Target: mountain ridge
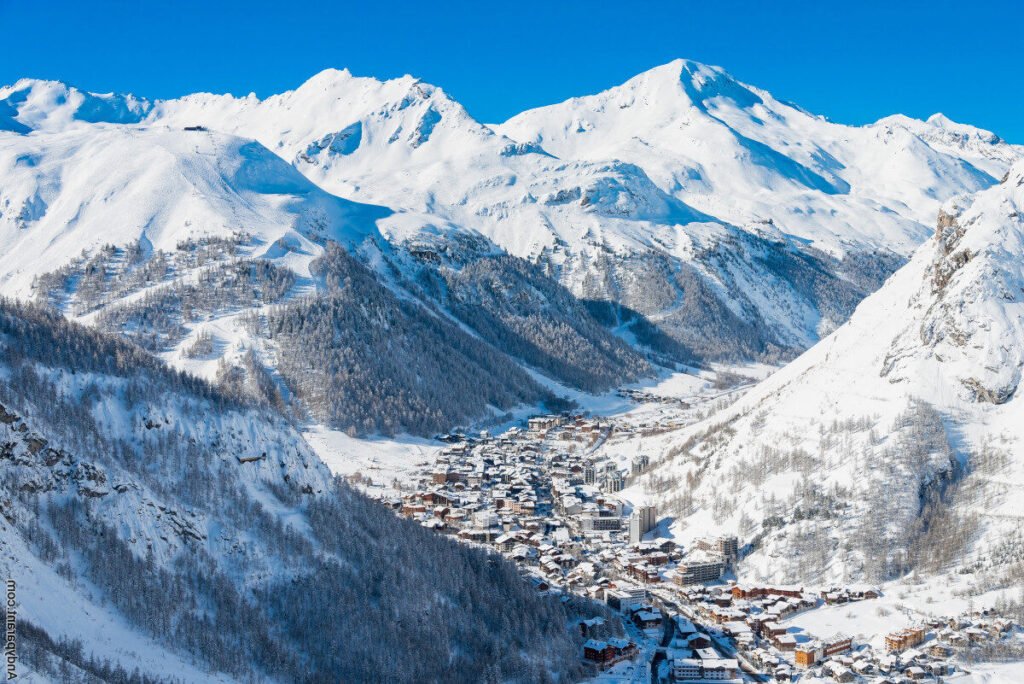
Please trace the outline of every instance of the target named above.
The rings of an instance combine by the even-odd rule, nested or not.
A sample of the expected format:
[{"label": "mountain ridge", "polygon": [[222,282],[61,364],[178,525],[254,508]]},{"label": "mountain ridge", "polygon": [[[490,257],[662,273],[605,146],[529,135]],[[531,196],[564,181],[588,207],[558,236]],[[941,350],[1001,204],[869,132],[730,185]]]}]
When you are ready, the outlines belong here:
[{"label": "mountain ridge", "polygon": [[[899,121],[859,128],[831,124],[732,78],[722,69],[679,59],[602,93],[523,113],[498,127],[482,125],[441,89],[409,76],[383,81],[326,69],[292,91],[265,98],[202,94],[151,102],[120,95],[135,123],[117,123],[120,109],[111,108],[106,124],[75,121],[87,96],[71,88],[62,107],[52,95],[59,84],[42,84],[35,99],[27,82],[0,90],[7,119],[21,126],[38,121],[38,131],[0,133],[6,196],[0,196],[0,227],[27,247],[0,264],[5,292],[76,306],[76,314],[150,341],[171,362],[213,378],[217,358],[188,351],[211,335],[213,350],[228,364],[256,358],[273,373],[280,350],[245,329],[262,330],[263,308],[232,317],[201,309],[212,325],[123,310],[167,299],[164,291],[109,289],[99,281],[121,277],[123,256],[140,245],[165,259],[172,246],[160,234],[235,241],[234,233],[252,235],[229,249],[231,259],[269,261],[273,270],[257,264],[261,308],[325,290],[308,268],[331,238],[355,254],[398,299],[420,299],[429,315],[487,326],[484,337],[501,352],[570,384],[597,391],[638,377],[638,354],[672,365],[748,360],[776,362],[794,357],[846,320],[857,302],[880,285],[930,231],[921,220],[950,195],[988,185],[1020,150],[988,134],[937,119],[932,123]],[[456,274],[491,279],[501,253],[531,264],[512,279],[525,290],[519,313]],[[562,303],[557,338],[522,337],[531,306],[526,272],[540,290]],[[582,330],[590,349],[615,349],[598,385],[576,372],[559,372]],[[126,181],[131,162],[146,158],[137,146],[162,139],[176,141],[136,175],[151,182]],[[80,283],[100,289],[119,310],[80,309]],[[45,244],[57,271],[29,273],[20,257]],[[85,161],[95,183],[76,186],[60,181]],[[236,278],[220,265],[209,284]],[[179,254],[163,274],[196,260]],[[183,316],[195,307],[195,285],[190,296],[180,307]],[[195,269],[174,277],[178,284],[201,277]],[[448,297],[442,289],[458,282],[462,299]],[[251,169],[256,176],[224,174],[223,168]],[[32,104],[35,100],[55,106],[54,117]],[[53,298],[31,284],[56,284]],[[565,289],[583,308],[561,295],[545,279]],[[102,242],[116,243],[108,260]],[[433,281],[433,295],[417,281]],[[96,278],[81,269],[103,268]]]},{"label": "mountain ridge", "polygon": [[[78,669],[104,681],[132,681],[131,672],[155,681],[251,681],[370,680],[384,671],[416,679],[429,679],[450,667],[455,681],[479,681],[487,677],[536,681],[552,676],[579,677],[578,636],[564,628],[576,613],[601,614],[599,606],[540,595],[510,563],[403,520],[333,478],[296,429],[278,414],[167,366],[134,346],[32,306],[0,301],[0,530],[0,567],[18,582],[18,675],[63,681]],[[506,600],[527,608],[510,617],[500,596],[507,590]],[[427,631],[416,627],[426,614],[439,623]],[[354,642],[341,653],[335,646],[346,638]]]},{"label": "mountain ridge", "polygon": [[[721,498],[706,487],[694,487],[694,501],[716,501],[720,526],[756,536],[759,521],[781,514],[773,529],[766,528],[749,566],[751,575],[886,580],[917,568],[931,572],[984,567],[998,577],[1004,569],[999,549],[1019,543],[1015,532],[1023,514],[1013,493],[1024,487],[1022,465],[1014,457],[1024,440],[1019,421],[1020,385],[1024,361],[1024,278],[1019,255],[1024,252],[1024,164],[1017,162],[1001,183],[978,194],[948,200],[938,218],[936,231],[907,264],[862,303],[846,324],[722,411],[681,433],[662,473],[699,475],[706,467],[726,471],[740,499]],[[771,568],[770,553],[815,558],[811,566]],[[786,513],[825,505],[825,513],[799,520]],[[760,500],[741,501],[753,478],[763,492]],[[814,473],[816,495],[800,486],[801,477]],[[691,526],[706,516],[685,503]],[[900,548],[919,554],[915,563],[900,557]],[[927,516],[942,515],[941,524]]]}]

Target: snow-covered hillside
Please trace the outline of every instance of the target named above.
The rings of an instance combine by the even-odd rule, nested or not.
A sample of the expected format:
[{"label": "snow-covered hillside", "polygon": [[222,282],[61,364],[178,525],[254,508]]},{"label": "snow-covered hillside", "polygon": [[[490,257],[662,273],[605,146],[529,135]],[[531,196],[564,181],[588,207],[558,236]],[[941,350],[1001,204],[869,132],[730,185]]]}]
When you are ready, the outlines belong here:
[{"label": "snow-covered hillside", "polygon": [[20,133],[49,130],[63,130],[77,125],[103,122],[124,124],[140,122],[152,107],[147,101],[130,95],[88,93],[60,82],[22,79],[12,85],[0,87],[0,131],[11,131]]},{"label": "snow-covered hillside", "polygon": [[996,182],[1022,151],[988,132],[953,123],[937,114],[926,122],[895,116],[866,127],[838,125],[775,98],[766,91],[736,81],[722,69],[678,59],[602,93],[525,112],[494,128],[519,141],[539,145],[563,159],[617,159],[638,165],[662,190],[717,218],[740,226],[770,219],[778,229],[835,255],[881,249],[908,256],[926,237],[938,206],[953,194],[977,190]]},{"label": "snow-covered hillside", "polygon": [[[370,681],[384,672],[409,680],[434,679],[439,671],[454,671],[453,681],[482,681],[488,676],[534,682],[550,674],[573,675],[578,669],[576,637],[564,627],[576,608],[540,594],[510,564],[406,522],[335,481],[296,430],[278,414],[235,399],[204,382],[172,370],[141,350],[38,309],[2,302],[0,316],[0,571],[17,583],[18,675],[56,681],[166,681],[173,672],[174,681]],[[148,678],[128,680],[133,670]]]},{"label": "snow-covered hillside", "polygon": [[65,131],[27,135],[0,135],[0,238],[7,247],[0,259],[0,285],[8,295],[28,296],[33,279],[85,255],[95,255],[102,246],[140,242],[145,257],[157,250],[172,251],[185,241],[250,234],[252,246],[249,257],[273,259],[308,277],[308,261],[321,250],[317,243],[329,238],[346,245],[357,245],[377,232],[375,221],[391,213],[386,209],[353,203],[324,192],[257,142],[212,132],[114,126],[87,126]]},{"label": "snow-covered hillside", "polygon": [[1020,388],[1024,354],[1024,164],[1017,163],[999,185],[974,195],[955,198],[944,205],[934,234],[880,290],[863,302],[848,323],[723,411],[679,434],[651,483],[676,509],[681,535],[698,535],[709,526],[732,530],[756,546],[745,570],[752,575],[808,579],[817,576],[864,576],[878,580],[914,568],[930,572],[961,567],[986,571],[995,582],[1011,563],[1024,560],[1021,495],[1024,490],[1024,402]]},{"label": "snow-covered hillside", "polygon": [[[487,307],[463,293],[460,312],[447,315],[444,301],[412,288],[423,269],[448,274],[453,267],[418,261],[410,250],[394,250],[379,232],[392,211],[331,196],[258,142],[195,127],[75,125],[65,130],[38,130],[28,134],[0,133],[0,236],[9,247],[0,258],[0,287],[7,295],[36,299],[106,330],[124,334],[176,365],[208,379],[231,377],[236,369],[251,376],[237,387],[259,387],[263,398],[341,429],[407,431],[430,434],[523,404],[534,404],[550,396],[516,362],[542,366],[556,379],[598,390],[651,371],[640,356],[593,320],[585,308],[534,267],[522,281],[533,293],[531,306],[549,309],[561,327],[540,334],[529,328],[503,334],[501,329],[529,316],[522,305],[488,313],[488,330],[472,330]],[[332,350],[345,357],[310,368],[308,354],[292,358],[294,338],[269,323],[310,308],[310,298],[333,296],[332,321],[323,320],[316,343],[319,353]],[[311,403],[312,385],[324,386],[340,378],[331,401],[353,404],[328,410]],[[460,254],[459,264],[488,260],[501,252],[490,244]],[[335,245],[362,260],[334,260],[335,270],[314,268]],[[386,336],[393,347],[406,346],[409,358],[379,354]],[[382,393],[389,386],[388,409],[366,395],[371,388]],[[316,333],[307,327],[303,342],[310,343]],[[419,370],[412,372],[408,359],[415,358]],[[374,343],[355,339],[376,336]]]},{"label": "snow-covered hillside", "polygon": [[[199,123],[260,140],[323,187],[342,196],[403,210],[381,228],[391,241],[402,245],[436,233],[438,225],[481,233],[509,253],[541,264],[579,297],[612,308],[604,315],[628,336],[678,359],[771,357],[803,350],[846,318],[857,300],[873,290],[927,237],[937,206],[951,195],[987,187],[1022,153],[989,133],[934,117],[925,123],[897,116],[867,127],[839,126],[774,99],[769,93],[738,83],[720,69],[678,59],[603,93],[524,113],[500,126],[482,126],[442,90],[409,77],[383,82],[328,69],[291,92],[266,98],[197,95],[155,104],[147,120],[182,126]],[[715,316],[697,316],[692,309],[711,307]]]},{"label": "snow-covered hillside", "polygon": [[[385,298],[420,304],[401,317],[424,315],[446,329],[452,325],[511,359],[573,388],[598,391],[652,372],[641,353],[662,363],[790,359],[836,328],[925,239],[938,206],[951,195],[992,185],[1022,151],[990,134],[937,116],[924,122],[894,116],[866,128],[835,125],[734,80],[720,69],[680,60],[647,72],[612,90],[521,114],[500,127],[481,124],[441,89],[410,77],[381,81],[328,69],[290,92],[265,98],[202,94],[155,102],[119,95],[93,95],[56,82],[23,80],[0,91],[0,235],[12,248],[0,260],[0,289],[18,297],[33,296],[108,329],[129,334],[181,367],[213,378],[225,362],[241,368],[252,359],[275,374],[283,349],[267,341],[269,308],[328,291],[326,277],[309,272],[328,240],[338,241],[377,275]],[[477,409],[438,414],[437,424],[462,423],[544,398],[542,392],[519,375],[511,395],[467,398]],[[299,394],[300,380],[276,377],[284,403]],[[407,347],[422,348],[430,336],[418,327]],[[257,272],[242,273],[237,260],[258,261]],[[211,288],[229,295],[199,302]],[[432,361],[427,376],[444,374]],[[166,304],[173,316],[153,313]]]}]

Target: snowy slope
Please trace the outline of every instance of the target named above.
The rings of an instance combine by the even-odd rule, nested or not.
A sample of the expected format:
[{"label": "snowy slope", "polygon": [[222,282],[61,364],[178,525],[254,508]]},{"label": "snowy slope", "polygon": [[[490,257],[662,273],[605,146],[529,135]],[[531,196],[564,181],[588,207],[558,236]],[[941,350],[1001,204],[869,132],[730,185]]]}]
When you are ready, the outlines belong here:
[{"label": "snowy slope", "polygon": [[[578,668],[577,643],[565,627],[573,609],[538,594],[512,566],[405,521],[336,482],[295,428],[277,413],[236,400],[209,385],[169,369],[141,350],[38,309],[5,303],[0,308],[0,568],[18,584],[19,657],[59,682],[62,664],[80,668],[119,667],[165,681],[368,681],[386,672],[419,681],[450,665],[464,681],[478,681],[486,665],[533,680],[539,667],[571,677]],[[480,655],[512,644],[512,654],[499,662]],[[419,624],[426,613],[445,627],[426,630]],[[524,607],[517,617],[502,617],[509,602]]]},{"label": "snowy slope", "polygon": [[[485,236],[506,252],[539,263],[580,298],[610,305],[609,323],[630,323],[628,334],[672,357],[687,359],[764,356],[801,350],[844,319],[858,299],[877,285],[877,277],[856,265],[842,266],[823,253],[809,250],[766,222],[746,214],[741,228],[692,208],[651,179],[644,163],[626,163],[613,158],[560,159],[538,144],[518,143],[475,121],[440,89],[406,77],[385,82],[328,69],[293,91],[263,99],[200,94],[156,104],[147,120],[181,126],[199,124],[256,138],[330,192],[403,210],[381,223],[382,232],[396,245],[413,245],[453,230]],[[797,251],[815,273],[824,274],[834,282],[813,289],[837,291],[835,308],[807,288],[808,277],[777,268]],[[879,262],[866,270],[887,273],[898,259],[884,240],[860,249],[883,251]],[[692,313],[704,301],[721,312],[722,324]]]},{"label": "snowy slope", "polygon": [[722,69],[686,60],[677,60],[644,73],[608,91],[521,113],[495,129],[521,142],[537,144],[564,159],[617,159],[639,165],[660,188],[702,211],[737,225],[771,219],[779,229],[833,254],[881,248],[907,255],[928,235],[928,225],[942,201],[956,193],[974,191],[997,181],[1021,151],[987,132],[954,123],[938,115],[925,122],[894,116],[870,126],[854,127],[835,124],[775,98],[768,92],[736,81]]},{"label": "snowy slope", "polygon": [[139,123],[152,107],[149,102],[131,95],[89,93],[60,82],[22,79],[12,85],[0,87],[0,131],[10,131],[22,133],[38,130],[61,130],[79,125],[104,122],[122,124]]},{"label": "snowy slope", "polygon": [[[238,203],[233,185],[186,181],[115,214],[131,219],[109,221],[95,198],[121,195],[106,182],[66,188],[40,171],[44,159],[65,156],[68,175],[96,177],[113,164],[113,179],[162,174],[157,158],[139,154],[139,168],[108,143],[119,134],[154,139],[157,129],[189,153],[192,139],[252,138],[328,193],[392,210],[355,229],[356,236],[379,232],[395,252],[367,256],[375,268],[403,289],[423,266],[408,267],[403,255],[455,253],[482,237],[490,244],[473,254],[504,252],[530,261],[588,305],[592,314],[623,339],[670,360],[697,363],[714,360],[791,358],[832,330],[926,238],[938,205],[954,193],[980,189],[998,180],[1021,150],[988,133],[935,116],[926,123],[895,116],[865,128],[835,125],[736,81],[719,69],[678,59],[606,92],[523,113],[500,127],[483,126],[441,89],[410,77],[382,81],[327,69],[292,91],[265,98],[202,94],[151,103],[126,96],[95,96],[52,82],[23,81],[0,92],[6,125],[8,195],[0,204],[9,235],[25,239],[26,252],[55,265],[102,240],[97,233],[122,230],[179,236],[187,221],[230,226],[254,222],[270,256],[316,253],[299,239],[278,241],[270,225],[315,223],[332,198],[292,203],[283,216],[269,187]],[[0,268],[10,291],[24,292],[32,276],[13,257]],[[94,172],[86,174],[66,147],[80,149]],[[471,260],[460,258],[425,267],[442,271]],[[57,212],[53,194],[63,189],[67,208]],[[204,164],[198,144],[188,164]],[[23,226],[46,223],[32,238]],[[275,166],[286,185],[297,180]],[[103,151],[86,150],[93,136]],[[184,131],[201,125],[219,133]]]},{"label": "snowy slope", "polygon": [[[156,104],[148,119],[183,126],[198,123],[256,138],[325,188],[340,195],[404,210],[381,225],[393,243],[406,244],[435,234],[439,227],[482,233],[505,251],[541,264],[581,298],[612,304],[609,321],[634,320],[628,334],[679,359],[747,357],[804,349],[847,317],[855,301],[871,290],[927,237],[937,207],[951,195],[992,185],[1022,152],[989,133],[934,117],[925,123],[897,116],[859,129],[831,123],[738,82],[720,69],[678,59],[603,93],[524,113],[500,126],[484,127],[442,90],[409,77],[383,82],[328,69],[291,92],[266,98],[196,95]],[[806,276],[778,267],[796,252],[832,281],[815,289],[834,291],[835,309],[820,293],[808,292]],[[695,305],[716,310],[731,323],[719,326],[688,311]]]},{"label": "snowy slope", "polygon": [[[407,76],[387,81],[352,76],[347,70],[325,70],[292,91],[264,99],[202,94],[157,103],[147,120],[176,126],[203,125],[257,139],[329,191],[421,214],[420,223],[448,219],[467,229],[480,231],[514,255],[533,257],[559,239],[576,243],[586,228],[569,229],[564,219],[547,220],[547,206],[571,205],[589,185],[599,216],[618,216],[643,220],[692,220],[698,215],[660,195],[638,168],[612,162],[597,163],[563,163],[536,146],[520,145],[477,122],[441,89]],[[422,227],[410,216],[392,227],[394,239],[401,240]],[[643,234],[615,236],[619,245],[646,244]],[[507,219],[509,224],[499,230],[494,224]]]},{"label": "snowy slope", "polygon": [[[418,271],[381,236],[381,225],[396,219],[385,207],[356,203],[327,193],[258,142],[191,126],[179,128],[99,123],[23,133],[0,133],[0,236],[10,248],[0,258],[0,291],[9,296],[36,299],[106,330],[123,334],[178,366],[210,380],[246,374],[250,379],[233,383],[303,417],[329,415],[308,399],[336,380],[322,400],[335,403],[330,424],[348,430],[361,412],[380,415],[381,421],[358,419],[359,431],[413,431],[428,435],[550,397],[517,363],[546,363],[546,371],[561,379],[563,366],[577,368],[573,382],[607,387],[651,371],[642,357],[593,320],[585,308],[537,269],[528,278],[531,301],[500,311],[504,323],[531,315],[524,307],[546,308],[562,326],[524,344],[531,331],[475,336],[476,302],[464,300],[466,330],[436,307],[445,303],[412,291]],[[272,312],[296,325],[310,309],[337,319],[299,337],[263,325]],[[338,355],[333,363],[305,369],[308,356],[290,347],[303,344]],[[335,260],[335,268],[313,272],[335,244],[363,261]],[[408,360],[380,354],[384,345],[416,349],[417,373],[409,372]],[[467,376],[458,403],[449,399],[456,369]],[[463,253],[461,263],[501,253],[491,242],[481,252]],[[353,404],[371,390],[391,409]],[[558,364],[561,354],[588,357],[591,350],[607,358],[599,368],[587,357]],[[316,297],[333,297],[334,306],[308,308]],[[393,389],[393,398],[379,397],[386,386]]]},{"label": "snowy slope", "polygon": [[351,246],[376,233],[375,221],[389,213],[386,209],[358,204],[328,195],[257,142],[217,133],[116,126],[91,126],[65,131],[27,135],[0,134],[0,238],[8,248],[0,258],[0,286],[9,294],[27,296],[33,278],[109,243],[118,247],[139,240],[146,250],[172,250],[185,240],[249,233],[252,237],[251,257],[265,257],[281,261],[308,275],[305,263],[322,249],[314,243],[329,238]]},{"label": "snowy slope", "polygon": [[[1016,164],[1001,184],[980,193],[951,200],[942,208],[935,233],[879,291],[862,302],[849,322],[724,411],[681,433],[659,473],[699,483],[681,504],[677,488],[664,495],[685,508],[692,535],[705,525],[738,531],[747,542],[765,535],[747,570],[751,573],[779,576],[893,574],[912,564],[905,556],[918,554],[917,566],[934,571],[978,563],[995,565],[1024,557],[1020,536],[1024,441],[1021,386],[1024,352],[1024,164]],[[886,559],[875,568],[871,557]]]}]

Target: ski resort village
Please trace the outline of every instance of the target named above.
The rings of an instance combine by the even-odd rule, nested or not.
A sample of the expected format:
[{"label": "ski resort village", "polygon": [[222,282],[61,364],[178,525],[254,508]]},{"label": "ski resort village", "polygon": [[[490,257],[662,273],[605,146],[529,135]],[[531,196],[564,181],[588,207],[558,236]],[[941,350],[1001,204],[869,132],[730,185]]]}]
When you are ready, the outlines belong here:
[{"label": "ski resort village", "polygon": [[[455,12],[444,3],[202,3],[201,11],[166,2],[0,3],[5,44],[0,66],[0,554],[8,679],[16,684],[768,684],[1024,684],[1024,165],[1020,7],[936,3],[759,3],[615,3],[467,3]],[[862,34],[846,29],[863,5]]]},{"label": "ski resort village", "polygon": [[[690,403],[637,390],[618,392],[645,409],[605,418],[570,413],[535,416],[498,434],[440,435],[445,445],[414,469],[382,482],[372,461],[348,479],[401,515],[437,532],[500,554],[515,562],[539,593],[586,596],[606,606],[613,617],[596,615],[575,624],[586,641],[578,655],[595,669],[594,682],[803,682],[830,681],[881,684],[970,681],[975,663],[992,660],[1014,662],[1024,657],[1024,631],[1017,613],[995,609],[943,608],[928,585],[919,589],[918,609],[903,602],[909,587],[848,584],[814,586],[737,581],[738,572],[756,539],[706,535],[681,543],[672,537],[669,517],[642,494],[641,477],[654,465],[646,452],[622,456],[616,445],[634,444],[638,435],[660,436],[693,417]],[[713,393],[718,402],[734,391]],[[706,395],[693,398],[694,404],[710,401]]]}]

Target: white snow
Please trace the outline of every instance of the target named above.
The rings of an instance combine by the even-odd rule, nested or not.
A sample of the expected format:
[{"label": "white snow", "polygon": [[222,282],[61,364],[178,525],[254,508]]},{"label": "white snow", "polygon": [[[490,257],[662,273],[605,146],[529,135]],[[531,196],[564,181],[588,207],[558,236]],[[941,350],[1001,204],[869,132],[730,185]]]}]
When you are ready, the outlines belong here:
[{"label": "white snow", "polygon": [[[973,540],[968,559],[983,557],[991,545],[1018,531],[1023,515],[1020,494],[1024,489],[1024,466],[1014,457],[1024,450],[1020,385],[1024,354],[1024,165],[1016,164],[1003,183],[974,196],[950,201],[944,209],[956,222],[920,248],[909,263],[861,304],[849,322],[724,410],[678,432],[670,443],[675,446],[695,437],[713,470],[729,480],[715,479],[703,485],[704,503],[719,494],[737,502],[728,516],[718,516],[706,505],[685,521],[677,522],[678,532],[718,528],[736,530],[742,514],[757,520],[765,514],[764,497],[785,497],[807,478],[823,493],[835,484],[857,492],[871,480],[895,419],[916,401],[925,401],[941,413],[955,456],[968,464],[988,444],[1012,457],[995,473],[980,472],[973,477],[985,495],[964,511],[982,516],[981,536]],[[811,474],[784,468],[759,487],[735,485],[733,475],[776,453],[796,452],[801,449],[814,465]],[[751,572],[772,575],[785,551],[774,548],[751,559]],[[825,437],[837,422],[864,420],[864,427],[841,428],[830,441]],[[667,464],[662,472],[693,473],[693,461]]]}]

